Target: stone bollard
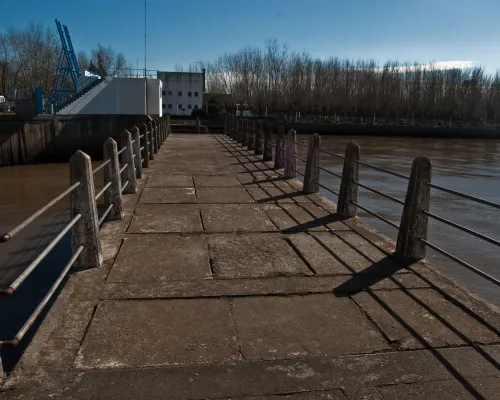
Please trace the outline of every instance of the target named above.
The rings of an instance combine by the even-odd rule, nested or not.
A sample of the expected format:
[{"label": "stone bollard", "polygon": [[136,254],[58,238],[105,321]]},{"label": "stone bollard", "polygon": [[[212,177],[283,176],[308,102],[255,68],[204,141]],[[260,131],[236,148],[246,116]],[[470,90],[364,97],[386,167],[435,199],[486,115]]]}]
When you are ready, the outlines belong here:
[{"label": "stone bollard", "polygon": [[296,178],[296,143],[295,145],[296,139],[296,130],[290,129],[287,134],[285,144],[284,170],[284,175],[285,179],[289,179]]},{"label": "stone bollard", "polygon": [[198,115],[196,118],[196,125],[197,133],[200,133],[201,132],[201,128],[200,119]]},{"label": "stone bollard", "polygon": [[112,138],[108,138],[104,144],[104,160],[110,160],[110,162],[104,169],[104,184],[111,183],[110,187],[105,192],[103,196],[104,198],[104,205],[107,209],[111,204],[113,207],[106,217],[105,220],[119,220],[123,219],[123,203],[121,187],[121,182],[120,169],[117,144]]},{"label": "stone bollard", "polygon": [[248,144],[247,149],[250,150],[254,150],[255,148],[255,121],[252,121],[248,129]]},{"label": "stone bollard", "polygon": [[248,125],[249,123],[248,119],[246,119],[242,127],[242,146],[245,147],[248,145]]},{"label": "stone bollard", "polygon": [[259,122],[258,127],[256,131],[255,144],[254,149],[254,154],[257,155],[262,155],[263,153],[263,146],[262,139],[263,135],[262,122]]},{"label": "stone bollard", "polygon": [[99,236],[98,216],[95,198],[95,192],[91,160],[88,155],[79,150],[72,157],[70,161],[70,186],[80,181],[80,185],[70,193],[70,216],[71,220],[80,215],[79,219],[73,226],[71,230],[71,245],[73,254],[77,252],[82,245],[83,249],[73,265],[77,267],[94,267],[101,266],[103,258]]},{"label": "stone bollard", "polygon": [[122,153],[122,162],[123,166],[121,171],[123,178],[122,182],[125,182],[122,186],[122,190],[124,194],[133,194],[137,192],[137,187],[135,170],[134,163],[134,158],[132,141],[130,132],[126,129],[122,134],[122,142],[126,148]]},{"label": "stone bollard", "polygon": [[347,144],[346,149],[338,200],[337,213],[346,218],[357,216],[357,207],[353,202],[357,203],[358,199],[358,186],[353,182],[357,182],[359,178],[359,167],[358,163],[360,154],[360,145],[354,141],[352,141]]},{"label": "stone bollard", "polygon": [[308,153],[304,178],[303,187],[303,193],[310,194],[318,192],[319,191],[320,167],[319,169],[320,160],[319,149],[321,140],[319,135],[315,133],[310,139],[309,142]]},{"label": "stone bollard", "polygon": [[204,132],[205,134],[209,134],[208,126],[205,125],[204,128]]},{"label": "stone bollard", "polygon": [[136,176],[136,178],[141,179],[142,177],[142,154],[140,136],[139,128],[135,125],[132,129],[132,133],[134,140],[134,161]]},{"label": "stone bollard", "polygon": [[159,148],[158,131],[158,126],[156,120],[153,120],[152,122],[153,130],[154,152],[155,154],[158,153]]},{"label": "stone bollard", "polygon": [[144,165],[143,163],[144,168],[149,168],[149,158],[150,160],[149,153],[149,149],[150,147],[148,137],[148,129],[146,123],[142,123],[143,131],[143,154],[142,154]]},{"label": "stone bollard", "polygon": [[264,146],[263,157],[263,161],[272,161],[273,157],[272,154],[272,125],[268,124],[266,128],[266,130],[264,138]]},{"label": "stone bollard", "polygon": [[427,184],[431,182],[432,162],[426,157],[418,157],[413,162],[404,205],[397,241],[395,254],[402,257],[413,260],[420,260],[426,258],[426,245],[420,240],[427,240],[428,222],[428,216],[421,211],[429,211],[430,205],[430,186]]},{"label": "stone bollard", "polygon": [[154,160],[155,148],[154,142],[153,137],[154,139],[154,133],[153,131],[154,129],[151,121],[148,121],[147,123],[149,134],[148,138],[150,147],[149,150],[149,158],[150,160]]},{"label": "stone bollard", "polygon": [[277,133],[276,145],[275,154],[275,158],[274,169],[280,169],[284,168],[284,157],[285,135],[285,129],[281,124],[278,128]]},{"label": "stone bollard", "polygon": [[171,132],[170,121],[170,116],[167,116],[167,133],[166,131],[167,138],[168,136]]}]

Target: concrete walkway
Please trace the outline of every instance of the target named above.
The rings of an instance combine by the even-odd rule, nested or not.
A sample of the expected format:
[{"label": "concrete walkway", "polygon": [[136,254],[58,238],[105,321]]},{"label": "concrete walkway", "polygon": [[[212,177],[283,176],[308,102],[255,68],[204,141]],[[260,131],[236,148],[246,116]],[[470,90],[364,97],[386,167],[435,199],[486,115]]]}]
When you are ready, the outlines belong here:
[{"label": "concrete walkway", "polygon": [[500,313],[421,262],[410,265],[395,261],[389,256],[395,245],[356,219],[342,220],[335,215],[335,205],[318,195],[302,196],[298,180],[285,181],[267,164],[221,135],[170,135],[141,181],[139,194],[126,196],[126,220],[106,224],[102,231],[105,267],[74,273],[50,311],[25,354],[0,393],[0,399],[243,399],[307,400],[312,399],[497,399],[500,392]]}]

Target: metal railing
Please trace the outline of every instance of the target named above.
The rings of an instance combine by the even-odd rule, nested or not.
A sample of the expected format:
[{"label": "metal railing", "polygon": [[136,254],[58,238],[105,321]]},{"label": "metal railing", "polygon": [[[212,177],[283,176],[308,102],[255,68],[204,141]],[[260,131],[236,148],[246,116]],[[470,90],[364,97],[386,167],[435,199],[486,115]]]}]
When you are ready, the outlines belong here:
[{"label": "metal railing", "polygon": [[[142,136],[138,127],[133,127],[134,141],[131,137],[131,133],[125,130],[122,136],[122,147],[118,151],[116,142],[111,138],[106,141],[104,160],[98,167],[92,168],[90,157],[79,150],[71,159],[70,166],[72,180],[76,180],[68,188],[11,230],[0,235],[0,243],[7,243],[26,227],[67,196],[71,194],[70,209],[86,210],[89,215],[75,214],[65,226],[8,287],[0,290],[0,298],[14,295],[17,289],[40,264],[62,239],[66,235],[71,231],[72,248],[76,249],[50,289],[15,336],[8,340],[0,340],[0,348],[7,346],[17,346],[56,292],[71,268],[76,264],[80,267],[99,267],[103,261],[100,248],[99,229],[105,221],[123,219],[123,206],[122,193],[136,193],[136,179],[142,177],[142,167],[147,167],[154,154],[167,138],[170,131],[170,117],[162,117],[143,125],[144,130]],[[94,175],[104,169],[104,186],[99,192],[91,197],[94,192]],[[97,219],[97,202],[103,195],[106,208],[101,217]],[[93,243],[98,243],[97,247],[86,240],[89,235],[98,237]],[[97,226],[86,225],[85,221],[98,221]],[[121,174],[126,175],[126,183],[121,185]],[[91,204],[81,205],[90,198],[92,198]],[[121,166],[119,160],[120,154],[123,161]],[[86,192],[80,197],[79,191]]]},{"label": "metal railing", "polygon": [[[311,142],[307,145],[296,140],[295,131],[291,130],[285,135],[283,127],[278,127],[278,134],[267,133],[276,140],[271,146],[275,151],[275,161],[279,156],[285,158],[277,168],[284,168],[284,178],[295,178],[297,173],[304,177],[304,190],[309,193],[318,192],[320,187],[338,197],[337,212],[346,217],[355,217],[357,207],[388,225],[398,230],[398,239],[396,249],[396,254],[415,259],[425,259],[425,246],[429,247],[495,284],[500,285],[500,279],[496,278],[439,247],[427,240],[427,218],[431,218],[439,222],[496,246],[500,246],[500,241],[438,215],[429,211],[430,195],[423,195],[432,188],[491,208],[500,209],[500,203],[498,203],[431,183],[430,170],[430,161],[423,157],[419,157],[414,160],[411,175],[409,176],[359,160],[359,145],[354,142],[348,143],[345,155],[338,154],[316,147],[311,151]],[[408,181],[408,186],[405,201],[362,183],[358,178],[360,165],[361,166]],[[404,207],[400,226],[358,202],[358,187],[360,187]],[[342,175],[321,166],[319,154],[324,154],[345,160]],[[338,192],[321,183],[319,178],[320,170],[341,179],[340,188]],[[225,120],[225,133],[235,140],[241,139],[236,134],[234,117]],[[255,128],[249,128],[243,124],[243,135],[246,143],[253,143]],[[302,158],[295,153],[297,145],[309,149],[307,159]],[[306,171],[303,173],[297,169],[296,160],[306,163]],[[278,140],[283,141],[284,147],[278,144]],[[248,150],[254,150],[249,145]],[[408,212],[412,209],[418,212]]]}]

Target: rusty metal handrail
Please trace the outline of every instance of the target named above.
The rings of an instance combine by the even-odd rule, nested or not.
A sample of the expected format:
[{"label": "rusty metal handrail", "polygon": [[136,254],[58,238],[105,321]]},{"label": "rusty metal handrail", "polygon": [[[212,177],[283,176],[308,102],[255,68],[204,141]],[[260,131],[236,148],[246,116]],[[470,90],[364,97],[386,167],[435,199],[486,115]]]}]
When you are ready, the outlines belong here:
[{"label": "rusty metal handrail", "polygon": [[338,193],[333,190],[322,184],[318,181],[315,180],[314,183],[318,184],[319,186],[333,194],[337,196],[338,198],[339,194],[340,193]]},{"label": "rusty metal handrail", "polygon": [[294,155],[295,158],[305,163],[307,163],[307,160],[304,159],[296,155]]},{"label": "rusty metal handrail", "polygon": [[78,221],[82,216],[81,214],[77,214],[66,226],[45,248],[29,265],[18,277],[7,289],[0,290],[0,296],[11,296],[14,292],[25,280],[48,254],[59,242],[64,236]]},{"label": "rusty metal handrail", "polygon": [[122,193],[123,193],[123,192],[129,183],[128,179],[124,184],[121,189]]},{"label": "rusty metal handrail", "polygon": [[65,267],[61,272],[58,278],[49,291],[44,297],[35,310],[17,333],[13,339],[8,340],[4,341],[0,341],[0,348],[5,347],[13,347],[17,345],[22,339],[26,333],[30,328],[52,297],[58,288],[65,277],[69,270],[77,259],[84,248],[83,246],[80,246],[75,252]]},{"label": "rusty metal handrail", "polygon": [[294,171],[300,175],[304,177],[306,175],[302,173],[301,172],[294,168],[292,168],[293,170]]},{"label": "rusty metal handrail", "polygon": [[344,156],[339,154],[333,153],[323,149],[318,149],[319,152],[322,153],[330,155],[335,157],[344,159],[346,157]]},{"label": "rusty metal handrail", "polygon": [[367,163],[357,160],[355,162],[360,165],[382,172],[398,177],[403,179],[407,180],[411,179],[408,176],[392,171],[386,169]]},{"label": "rusty metal handrail", "polygon": [[295,141],[293,141],[293,143],[300,146],[305,147],[307,148],[308,146],[309,145],[305,144]]},{"label": "rusty metal handrail", "polygon": [[324,171],[335,176],[339,178],[342,178],[342,175],[327,169],[321,166],[316,164],[316,167],[323,171]]},{"label": "rusty metal handrail", "polygon": [[458,263],[488,280],[500,286],[500,280],[492,276],[477,268],[455,256],[439,247],[423,239],[418,239],[427,246]]},{"label": "rusty metal handrail", "polygon": [[105,161],[99,165],[99,166],[94,169],[93,169],[92,173],[95,174],[111,162],[111,160],[109,159]]},{"label": "rusty metal handrail", "polygon": [[124,147],[116,153],[119,155],[127,149],[126,145],[125,147]]},{"label": "rusty metal handrail", "polygon": [[104,194],[107,189],[111,186],[112,182],[108,182],[102,189],[99,193],[95,195],[95,200],[97,200]]},{"label": "rusty metal handrail", "polygon": [[460,192],[450,189],[446,188],[442,186],[430,183],[426,183],[429,187],[451,194],[482,204],[495,208],[500,209],[500,204],[498,203],[487,200]]},{"label": "rusty metal handrail", "polygon": [[394,197],[382,192],[363,184],[357,181],[353,180],[352,182],[357,185],[361,187],[379,195],[395,202],[401,205],[403,205],[406,203]]},{"label": "rusty metal handrail", "polygon": [[0,236],[0,243],[5,243],[11,240],[12,237],[18,233],[28,225],[35,220],[46,211],[79,186],[81,182],[76,182],[67,189],[52,200],[29,217],[21,223],[8,232],[4,233]]},{"label": "rusty metal handrail", "polygon": [[372,211],[363,206],[358,203],[354,201],[351,201],[351,203],[377,218],[391,226],[399,230],[400,227],[396,224],[391,221]]},{"label": "rusty metal handrail", "polygon": [[126,162],[120,170],[120,174],[122,174],[128,166],[128,162],[127,164]]},{"label": "rusty metal handrail", "polygon": [[99,218],[98,225],[100,226],[104,221],[107,216],[113,207],[113,204],[110,204],[104,212],[100,219]]}]

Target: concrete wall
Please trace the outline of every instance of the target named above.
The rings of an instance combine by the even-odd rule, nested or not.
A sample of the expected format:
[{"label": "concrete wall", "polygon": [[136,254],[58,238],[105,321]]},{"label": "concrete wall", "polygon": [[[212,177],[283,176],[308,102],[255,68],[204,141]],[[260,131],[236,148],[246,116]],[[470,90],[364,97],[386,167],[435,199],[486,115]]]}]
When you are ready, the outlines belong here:
[{"label": "concrete wall", "polygon": [[0,119],[0,166],[39,163],[67,162],[77,150],[82,150],[91,156],[93,160],[101,160],[104,141],[109,137],[113,137],[119,144],[121,132],[125,129],[130,129],[135,125],[139,126],[148,119],[143,115],[92,115],[67,117],[39,116],[40,119],[25,121],[13,118],[5,119]]},{"label": "concrete wall", "polygon": [[[163,92],[166,94],[162,96],[162,107],[164,114],[177,115],[190,115],[193,110],[202,107],[203,93],[204,77],[204,73],[188,73],[166,72],[158,72],[158,77],[163,81]],[[181,91],[181,96],[178,95]],[[191,96],[188,95],[191,91]]]},{"label": "concrete wall", "polygon": [[[146,114],[146,85],[144,79],[136,78],[107,78],[107,86],[97,93],[93,99],[81,109],[77,114],[81,115],[112,114],[123,115],[133,115]],[[147,79],[148,93],[148,113],[151,115],[161,115],[160,97],[161,93],[161,81],[158,79]]]}]

